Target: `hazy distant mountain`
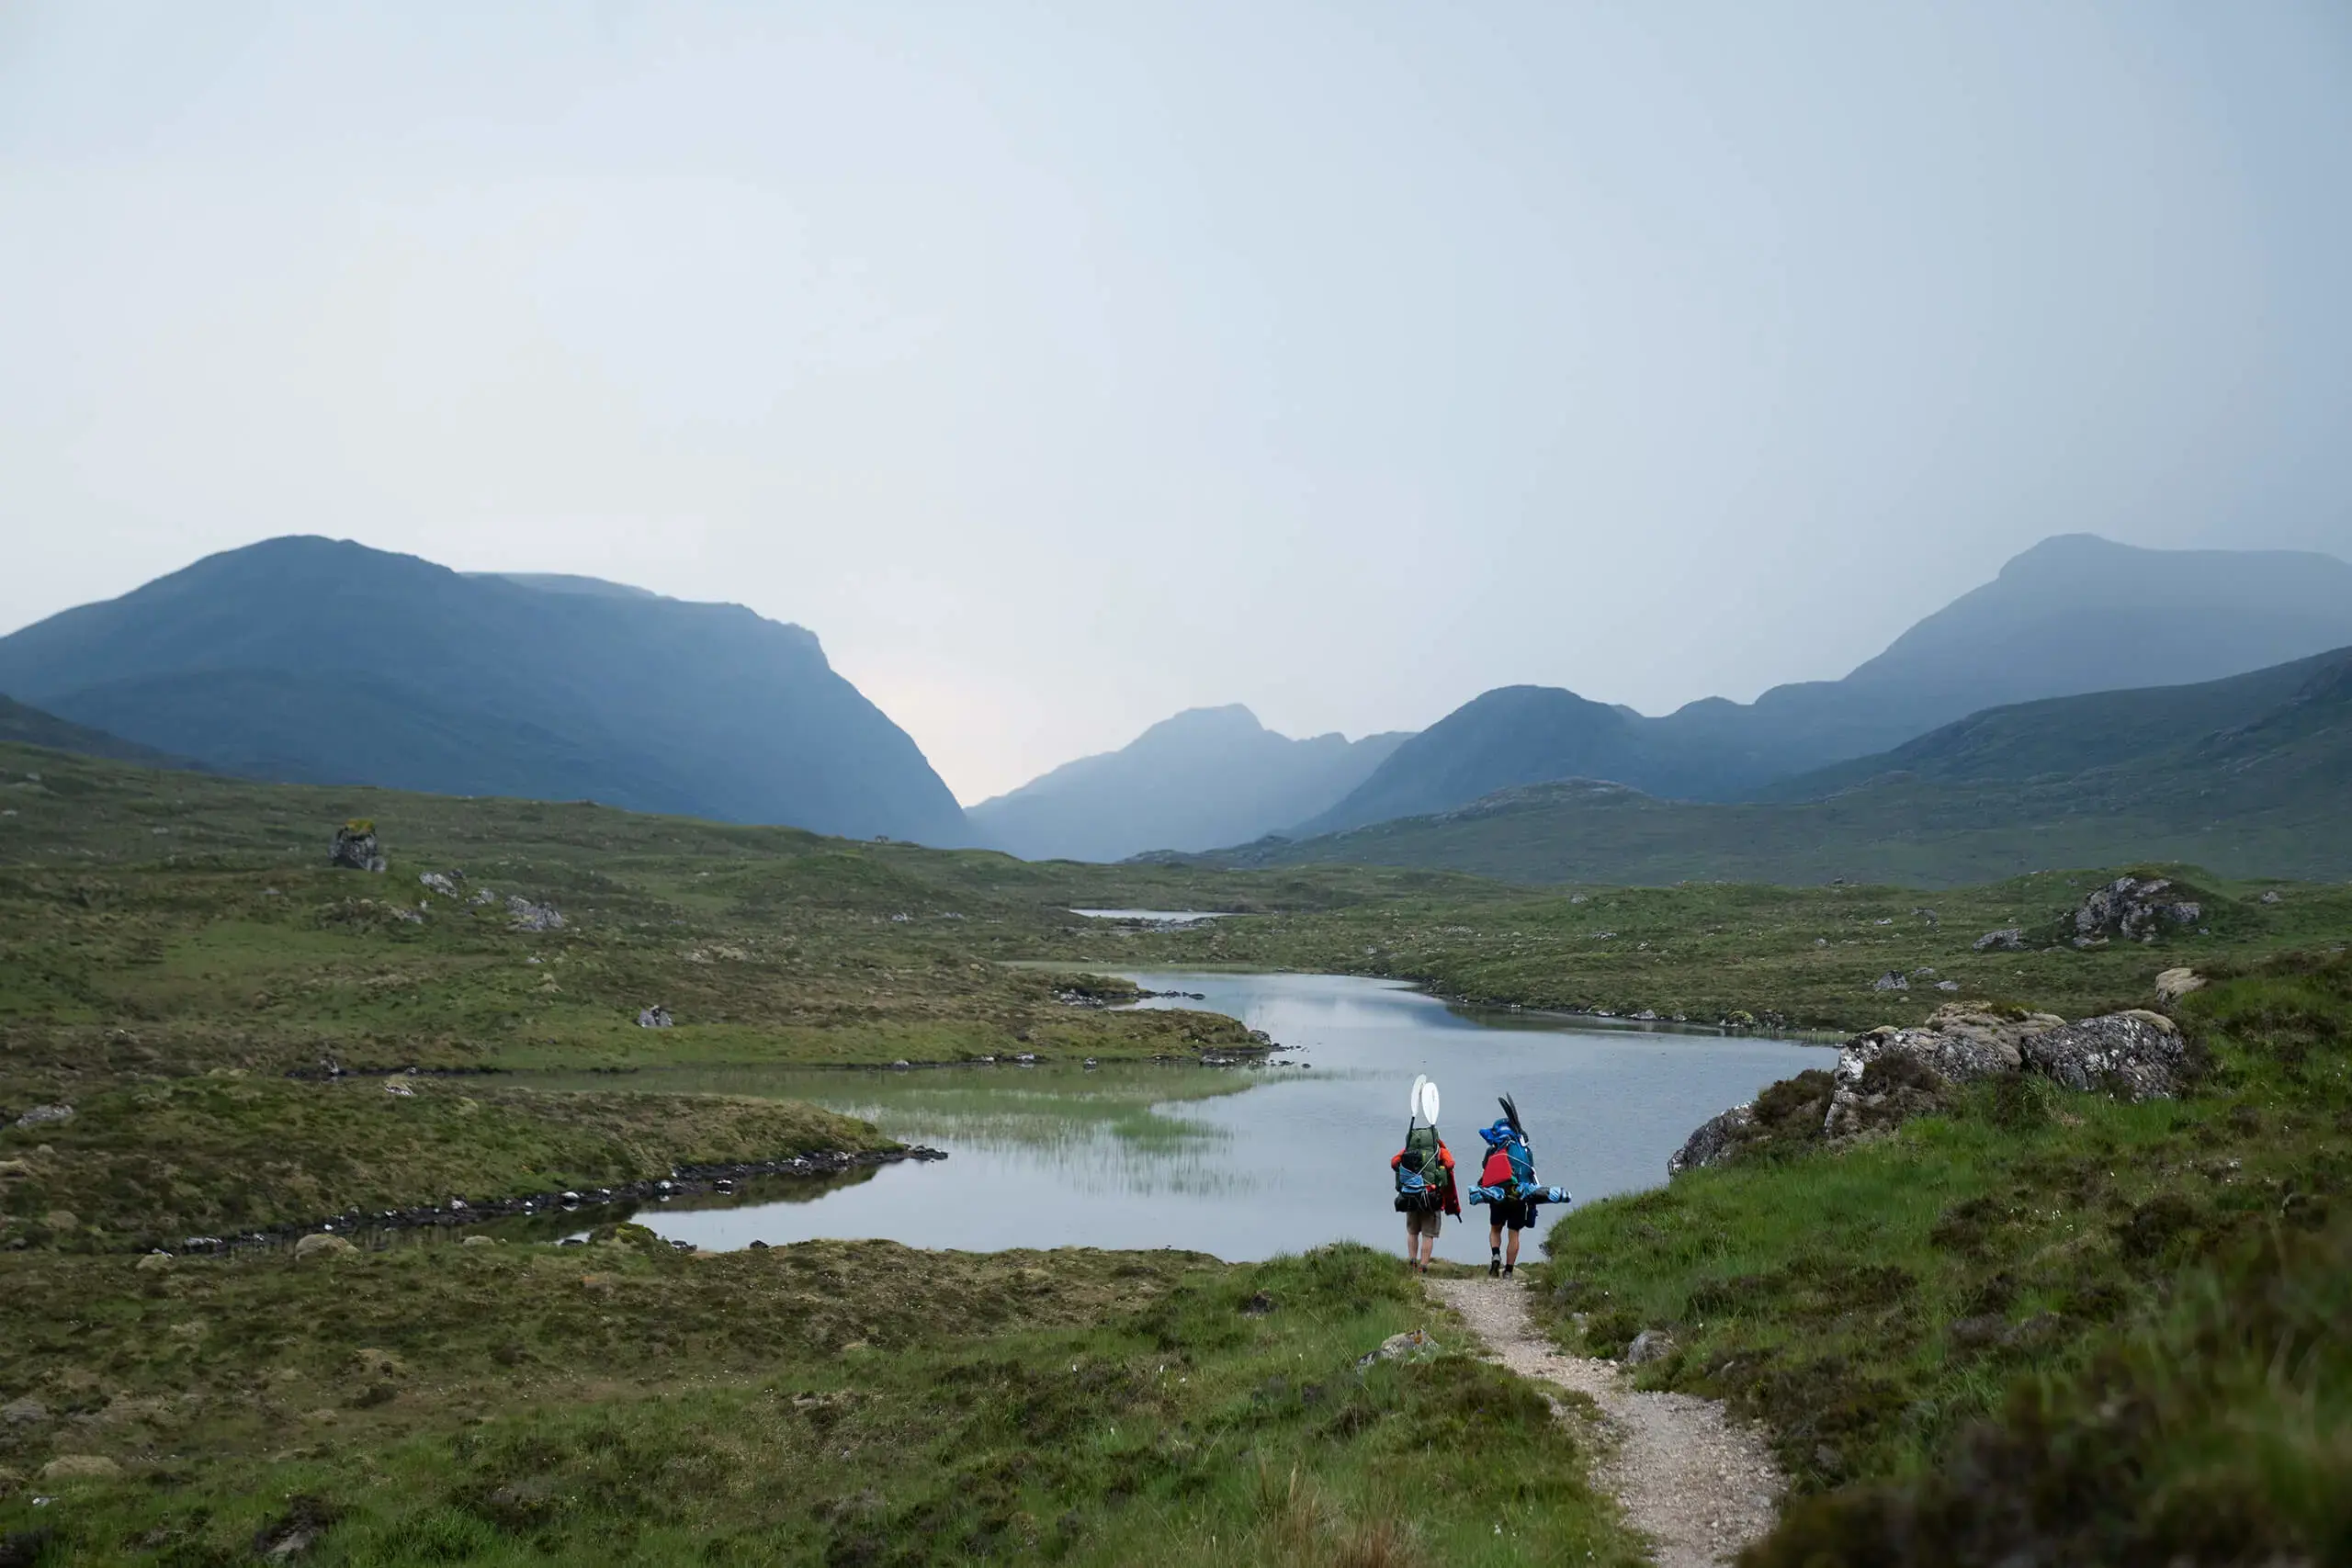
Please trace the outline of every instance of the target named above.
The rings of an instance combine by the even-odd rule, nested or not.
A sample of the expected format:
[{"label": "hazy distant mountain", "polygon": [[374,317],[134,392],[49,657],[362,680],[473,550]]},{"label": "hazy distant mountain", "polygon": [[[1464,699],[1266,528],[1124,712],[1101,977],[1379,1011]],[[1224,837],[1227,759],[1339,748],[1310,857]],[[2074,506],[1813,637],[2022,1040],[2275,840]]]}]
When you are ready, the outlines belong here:
[{"label": "hazy distant mountain", "polygon": [[1323,838],[1254,843],[1204,857],[1216,864],[1256,866],[1338,862],[1451,870],[1520,881],[1665,884],[1687,879],[1801,883],[1832,878],[1935,885],[1981,881],[2041,868],[2182,860],[2230,875],[2342,879],[2352,866],[2352,647],[2288,665],[2199,685],[2098,693],[1996,708],[1942,728],[1894,750],[1776,785],[1770,802],[1712,803],[1665,801],[1620,784],[1575,778],[1508,789],[1442,813],[1390,820]]},{"label": "hazy distant mountain", "polygon": [[17,743],[164,768],[183,768],[192,765],[187,761],[125,740],[103,731],[73,723],[0,694],[0,742]]},{"label": "hazy distant mountain", "polygon": [[211,557],[115,600],[70,610],[0,640],[0,688],[74,721],[246,776],[295,781],[366,783],[439,792],[594,800],[637,809],[954,844],[968,840],[958,807],[911,739],[829,666],[815,636],[735,605],[686,603],[585,580],[467,576],[417,558],[317,537],[285,537]]},{"label": "hazy distant mountain", "polygon": [[1571,776],[1614,781],[1665,798],[1734,800],[1826,764],[1878,752],[1982,708],[2050,696],[2201,682],[2271,666],[2352,643],[2352,564],[2312,552],[2151,551],[2076,534],[2046,540],[2007,562],[1997,578],[1923,620],[1842,680],[1777,686],[1748,705],[1708,698],[1658,719],[1597,704],[1555,688],[1511,687],[1483,694],[1404,746],[1347,798],[1296,829],[1302,837],[1458,807],[1498,790]]},{"label": "hazy distant mountain", "polygon": [[1338,733],[1296,740],[1265,729],[1246,706],[1191,709],[1155,725],[1121,750],[1078,759],[1013,791],[970,807],[966,816],[982,841],[1026,859],[1120,860],[1149,849],[1198,850],[1253,839],[1319,811],[1351,791],[1407,738],[1385,733],[1350,742]]},{"label": "hazy distant mountain", "polygon": [[1570,776],[1634,783],[1646,791],[1671,797],[1705,797],[1731,793],[1754,780],[1728,763],[1721,750],[1685,737],[1666,722],[1588,700],[1563,689],[1521,685],[1488,691],[1396,748],[1395,753],[1341,801],[1293,830],[1299,837],[1443,810],[1519,784]]}]

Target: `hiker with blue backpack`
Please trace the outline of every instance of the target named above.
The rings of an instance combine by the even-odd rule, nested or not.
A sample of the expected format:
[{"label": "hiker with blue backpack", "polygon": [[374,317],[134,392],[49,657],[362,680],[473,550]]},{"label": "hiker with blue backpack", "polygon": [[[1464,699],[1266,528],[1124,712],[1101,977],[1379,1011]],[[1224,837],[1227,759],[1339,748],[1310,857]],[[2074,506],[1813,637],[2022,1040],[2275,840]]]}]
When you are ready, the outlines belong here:
[{"label": "hiker with blue backpack", "polygon": [[1407,1218],[1407,1262],[1426,1274],[1445,1213],[1462,1217],[1457,1187],[1453,1178],[1454,1157],[1437,1133],[1435,1124],[1440,1104],[1438,1089],[1424,1077],[1417,1077],[1410,1093],[1411,1109],[1404,1147],[1391,1161],[1396,1190],[1395,1207]]},{"label": "hiker with blue backpack", "polygon": [[[1539,1185],[1533,1167],[1532,1148],[1512,1098],[1507,1095],[1498,1100],[1503,1117],[1479,1133],[1488,1148],[1471,1201],[1488,1204],[1490,1219],[1490,1278],[1513,1274],[1523,1230],[1535,1223],[1535,1211],[1544,1202],[1565,1203],[1572,1200],[1565,1190]],[[1509,1230],[1509,1251],[1504,1252],[1504,1232]]]}]

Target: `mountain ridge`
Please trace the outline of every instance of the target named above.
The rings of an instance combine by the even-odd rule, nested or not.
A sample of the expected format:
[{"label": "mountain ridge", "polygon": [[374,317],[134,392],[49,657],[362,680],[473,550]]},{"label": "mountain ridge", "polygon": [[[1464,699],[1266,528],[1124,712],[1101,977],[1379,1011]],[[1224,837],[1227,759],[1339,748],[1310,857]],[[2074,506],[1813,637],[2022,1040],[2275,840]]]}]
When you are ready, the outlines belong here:
[{"label": "mountain ridge", "polygon": [[[2352,867],[2352,646],[2281,666],[2192,686],[2088,694],[1987,709],[1883,753],[1788,782],[1775,798],[1738,802],[1668,802],[1617,782],[1571,778],[1516,785],[1432,814],[1388,820],[1307,840],[1272,840],[1197,858],[1236,867],[1342,863],[1451,870],[1521,882],[1667,883],[1690,879],[1797,883],[1832,878],[1933,886],[1980,880],[2054,865],[2190,860],[2229,875],[2341,879]],[[2052,769],[2053,745],[2088,761]]]},{"label": "mountain ridge", "polygon": [[1784,781],[1851,759],[1874,755],[1984,708],[2096,691],[2177,686],[2267,668],[2352,642],[2352,564],[2310,551],[2154,551],[2085,535],[2060,535],[2013,557],[1996,577],[1925,617],[1840,681],[1782,684],[1745,705],[1706,697],[1654,718],[1550,687],[1508,686],[1482,694],[1430,727],[1329,810],[1301,821],[1290,836],[1309,837],[1450,808],[1512,786],[1580,775],[1624,783],[1658,798],[1724,802],[1767,796]]},{"label": "mountain ridge", "polygon": [[1025,859],[1124,860],[1148,850],[1200,851],[1281,828],[1343,795],[1391,753],[1402,734],[1373,735],[1351,742],[1337,733],[1294,739],[1265,728],[1249,708],[1238,704],[1183,710],[1149,727],[1124,748],[1072,760],[1015,789],[967,808],[966,818],[983,842]]},{"label": "mountain ridge", "polygon": [[910,738],[828,665],[815,634],[741,607],[600,591],[462,574],[420,558],[311,536],[293,536],[209,557],[114,600],[74,608],[0,639],[0,688],[70,720],[247,776],[309,782],[369,783],[446,793],[592,798],[639,809],[956,844],[969,840],[959,807]]}]

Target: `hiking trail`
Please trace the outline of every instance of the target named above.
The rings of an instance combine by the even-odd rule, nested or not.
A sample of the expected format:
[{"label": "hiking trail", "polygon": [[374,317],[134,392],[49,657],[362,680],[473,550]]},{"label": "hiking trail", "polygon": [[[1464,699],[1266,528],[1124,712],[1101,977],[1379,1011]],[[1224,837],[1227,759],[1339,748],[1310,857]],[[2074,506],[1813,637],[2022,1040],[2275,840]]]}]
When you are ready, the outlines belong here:
[{"label": "hiking trail", "polygon": [[1657,1568],[1713,1568],[1734,1562],[1741,1549],[1770,1531],[1785,1483],[1759,1434],[1727,1423],[1721,1403],[1687,1394],[1636,1391],[1615,1362],[1564,1355],[1530,1321],[1528,1291],[1513,1280],[1426,1280],[1430,1292],[1462,1318],[1508,1371],[1586,1394],[1600,1405],[1612,1446],[1596,1468],[1597,1480],[1620,1501],[1629,1523],[1653,1541]]}]

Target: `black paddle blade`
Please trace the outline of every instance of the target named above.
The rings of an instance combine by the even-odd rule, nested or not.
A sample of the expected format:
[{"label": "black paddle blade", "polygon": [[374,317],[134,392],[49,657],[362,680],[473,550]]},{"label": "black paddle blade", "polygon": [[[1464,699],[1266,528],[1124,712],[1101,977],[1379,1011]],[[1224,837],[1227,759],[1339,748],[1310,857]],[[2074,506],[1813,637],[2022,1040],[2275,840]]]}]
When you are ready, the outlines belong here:
[{"label": "black paddle blade", "polygon": [[1512,1098],[1507,1094],[1498,1098],[1498,1103],[1508,1122],[1522,1138],[1526,1138],[1526,1133]]}]

